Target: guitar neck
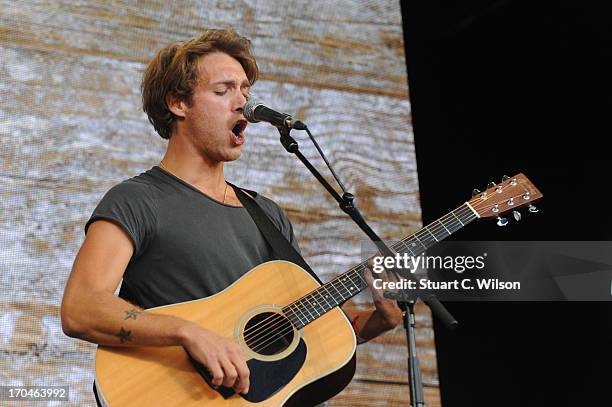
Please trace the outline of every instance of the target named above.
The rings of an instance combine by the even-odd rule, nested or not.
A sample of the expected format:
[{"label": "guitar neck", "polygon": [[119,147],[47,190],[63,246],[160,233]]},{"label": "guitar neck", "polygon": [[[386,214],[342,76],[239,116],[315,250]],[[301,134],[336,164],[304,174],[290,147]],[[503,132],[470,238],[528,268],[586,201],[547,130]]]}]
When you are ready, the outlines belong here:
[{"label": "guitar neck", "polygon": [[[369,259],[350,269],[303,297],[283,308],[284,313],[299,330],[357,294],[368,287],[363,275],[367,264],[373,258]],[[466,202],[464,204],[414,233],[395,243],[390,247],[394,252],[402,254],[406,253],[412,256],[417,256],[439,242],[462,228],[479,217],[477,212]]]}]

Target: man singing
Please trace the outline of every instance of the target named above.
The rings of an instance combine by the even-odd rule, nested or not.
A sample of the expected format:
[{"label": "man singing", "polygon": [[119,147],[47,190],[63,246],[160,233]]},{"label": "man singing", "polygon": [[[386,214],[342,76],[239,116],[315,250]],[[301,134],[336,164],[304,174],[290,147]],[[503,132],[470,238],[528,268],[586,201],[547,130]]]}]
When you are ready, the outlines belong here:
[{"label": "man singing", "polygon": [[[211,373],[213,383],[233,388],[237,392],[247,393],[249,389],[249,370],[240,347],[232,339],[222,337],[192,322],[175,317],[143,313],[143,309],[207,297],[223,290],[255,266],[274,258],[268,245],[234,190],[225,180],[224,163],[239,159],[246,139],[245,132],[247,124],[242,112],[251,88],[258,78],[258,68],[248,40],[229,29],[209,29],[197,38],[163,47],[148,65],[142,83],[143,108],[157,133],[169,143],[160,164],[111,188],[99,203],[85,227],[86,237],[79,251],[66,287],[61,308],[62,328],[67,335],[106,346],[181,346]],[[401,312],[394,302],[376,297],[375,310],[347,313],[361,341],[366,341],[392,328],[401,321]],[[259,194],[249,194],[289,242],[299,251],[290,222],[277,204]],[[113,293],[123,278],[118,298]]]}]

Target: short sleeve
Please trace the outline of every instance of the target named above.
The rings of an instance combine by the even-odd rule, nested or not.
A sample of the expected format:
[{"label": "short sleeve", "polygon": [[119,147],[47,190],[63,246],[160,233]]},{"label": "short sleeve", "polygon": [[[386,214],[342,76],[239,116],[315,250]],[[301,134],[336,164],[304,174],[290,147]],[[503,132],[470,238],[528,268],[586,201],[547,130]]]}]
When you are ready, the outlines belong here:
[{"label": "short sleeve", "polygon": [[130,237],[134,247],[134,253],[132,258],[136,258],[145,250],[152,238],[155,232],[156,218],[155,201],[147,185],[128,180],[116,185],[107,192],[97,206],[85,226],[85,234],[90,225],[97,220],[105,220],[113,222],[125,230]]}]

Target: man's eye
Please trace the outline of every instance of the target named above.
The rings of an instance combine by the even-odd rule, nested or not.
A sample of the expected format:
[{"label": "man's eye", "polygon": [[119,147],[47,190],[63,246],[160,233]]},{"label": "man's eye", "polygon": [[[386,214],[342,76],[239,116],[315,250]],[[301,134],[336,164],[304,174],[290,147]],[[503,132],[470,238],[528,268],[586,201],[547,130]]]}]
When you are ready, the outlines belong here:
[{"label": "man's eye", "polygon": [[223,90],[225,91],[215,91],[214,93],[217,95],[221,96],[226,94],[227,92],[227,90]]}]

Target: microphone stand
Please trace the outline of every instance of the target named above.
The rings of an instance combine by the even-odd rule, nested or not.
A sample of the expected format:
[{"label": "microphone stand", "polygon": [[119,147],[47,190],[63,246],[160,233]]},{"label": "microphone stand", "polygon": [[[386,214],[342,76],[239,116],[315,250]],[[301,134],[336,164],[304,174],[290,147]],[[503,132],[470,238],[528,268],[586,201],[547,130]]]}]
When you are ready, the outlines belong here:
[{"label": "microphone stand", "polygon": [[[333,169],[305,124],[297,121],[285,126],[277,126],[281,143],[287,152],[294,154],[309,170],[338,203],[340,207],[365,233],[374,243],[384,256],[394,256],[393,252],[371,228],[367,223],[353,203],[354,195],[346,191]],[[415,316],[414,311],[415,299],[409,299],[401,295],[393,297],[402,311],[408,346],[408,375],[411,394],[411,407],[425,407],[425,402],[423,392],[422,377],[416,349],[415,328]],[[307,131],[309,136],[343,191],[343,195],[341,197],[337,192],[299,150],[299,146],[297,142],[290,134],[292,124],[294,128]],[[455,319],[440,302],[435,295],[431,293],[420,297],[430,308],[435,316],[441,320],[448,329],[453,330],[458,323]],[[389,293],[385,293],[385,297],[389,298]]]}]

